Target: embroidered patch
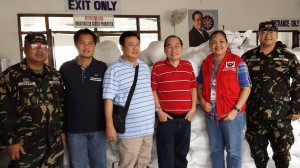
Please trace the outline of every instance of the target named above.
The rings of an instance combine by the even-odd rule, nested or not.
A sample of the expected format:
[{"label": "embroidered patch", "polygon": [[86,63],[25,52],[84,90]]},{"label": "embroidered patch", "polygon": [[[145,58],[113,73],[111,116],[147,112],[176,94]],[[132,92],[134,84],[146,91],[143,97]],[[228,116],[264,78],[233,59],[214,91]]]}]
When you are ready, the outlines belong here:
[{"label": "embroidered patch", "polygon": [[229,62],[226,62],[226,68],[234,68],[235,66],[235,62],[233,61]]},{"label": "embroidered patch", "polygon": [[281,59],[284,59],[284,55],[279,55],[280,60]]},{"label": "embroidered patch", "polygon": [[23,82],[19,82],[18,85],[19,86],[36,86],[36,83],[34,82],[30,82],[29,78],[23,78]]},{"label": "embroidered patch", "polygon": [[286,61],[290,61],[286,58],[274,58],[273,60],[277,61],[279,60]]},{"label": "embroidered patch", "polygon": [[90,77],[90,80],[93,81],[101,82],[102,80],[102,78]]},{"label": "embroidered patch", "polygon": [[229,61],[231,62],[226,62],[225,65],[225,69],[224,67],[223,71],[236,71],[235,64],[235,62],[233,61]]}]

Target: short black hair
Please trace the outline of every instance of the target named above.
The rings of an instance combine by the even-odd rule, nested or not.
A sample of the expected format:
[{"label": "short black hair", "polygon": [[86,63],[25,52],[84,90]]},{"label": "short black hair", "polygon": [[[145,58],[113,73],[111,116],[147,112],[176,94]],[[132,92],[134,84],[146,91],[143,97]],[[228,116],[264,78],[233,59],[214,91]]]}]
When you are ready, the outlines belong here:
[{"label": "short black hair", "polygon": [[177,37],[179,36],[173,35],[171,35],[167,37],[164,42],[164,48],[168,46],[165,45],[167,45],[167,41],[171,38],[177,38],[180,42],[181,46],[183,46],[183,42],[182,42],[181,38]]},{"label": "short black hair", "polygon": [[211,34],[209,39],[209,43],[211,43],[212,38],[217,34],[221,34],[225,39],[227,43],[228,41],[227,37],[224,31],[220,30],[217,30],[215,31]]},{"label": "short black hair", "polygon": [[125,39],[128,37],[133,37],[131,36],[137,37],[140,42],[140,38],[138,34],[132,31],[126,31],[122,33],[119,39],[119,44],[122,46],[124,46],[125,42]]},{"label": "short black hair", "polygon": [[76,43],[78,41],[81,34],[90,34],[93,38],[94,43],[96,44],[97,42],[97,37],[95,33],[89,29],[85,28],[86,29],[81,29],[77,31],[74,35],[73,40],[74,38],[74,43]]},{"label": "short black hair", "polygon": [[195,18],[195,15],[200,14],[201,14],[203,18],[203,13],[199,11],[195,11],[192,15],[192,20],[196,19]]}]

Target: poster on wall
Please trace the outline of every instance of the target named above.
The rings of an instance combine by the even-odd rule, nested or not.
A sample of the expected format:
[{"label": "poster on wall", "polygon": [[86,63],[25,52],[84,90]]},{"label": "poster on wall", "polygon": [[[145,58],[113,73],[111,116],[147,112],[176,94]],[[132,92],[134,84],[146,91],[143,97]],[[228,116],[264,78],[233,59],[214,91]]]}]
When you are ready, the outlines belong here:
[{"label": "poster on wall", "polygon": [[[209,40],[209,35],[214,31],[218,29],[218,10],[209,10],[193,9],[189,9],[188,12],[189,32],[189,46],[191,47],[195,47]],[[200,16],[202,12],[203,16]]]},{"label": "poster on wall", "polygon": [[66,11],[77,12],[92,12],[111,13],[120,13],[121,11],[121,0],[108,0],[104,1],[100,0],[63,0],[65,1],[65,5]]},{"label": "poster on wall", "polygon": [[76,14],[78,15],[73,15],[74,23],[74,27],[77,28],[113,28],[114,26],[114,16],[112,15],[86,15]]}]

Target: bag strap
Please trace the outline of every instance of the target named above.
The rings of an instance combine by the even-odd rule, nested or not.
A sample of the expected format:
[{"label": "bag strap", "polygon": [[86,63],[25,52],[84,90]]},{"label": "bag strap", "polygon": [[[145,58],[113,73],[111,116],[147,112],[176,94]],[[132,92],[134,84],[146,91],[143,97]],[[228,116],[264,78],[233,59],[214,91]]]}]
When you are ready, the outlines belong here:
[{"label": "bag strap", "polygon": [[134,80],[128,95],[126,103],[124,109],[125,111],[124,118],[126,118],[130,103],[135,89],[137,81],[138,75],[139,66],[138,64],[135,68],[135,73]]}]

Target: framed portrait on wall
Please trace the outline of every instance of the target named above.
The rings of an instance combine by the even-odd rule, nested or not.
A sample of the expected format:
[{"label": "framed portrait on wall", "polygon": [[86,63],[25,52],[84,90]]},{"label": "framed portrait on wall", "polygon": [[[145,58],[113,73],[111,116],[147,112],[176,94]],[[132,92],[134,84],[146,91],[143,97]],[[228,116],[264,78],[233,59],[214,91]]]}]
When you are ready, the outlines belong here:
[{"label": "framed portrait on wall", "polygon": [[189,9],[188,12],[189,32],[189,45],[190,47],[194,47],[199,46],[199,45],[208,41],[209,37],[209,36],[213,31],[218,29],[218,10],[213,10]]}]

